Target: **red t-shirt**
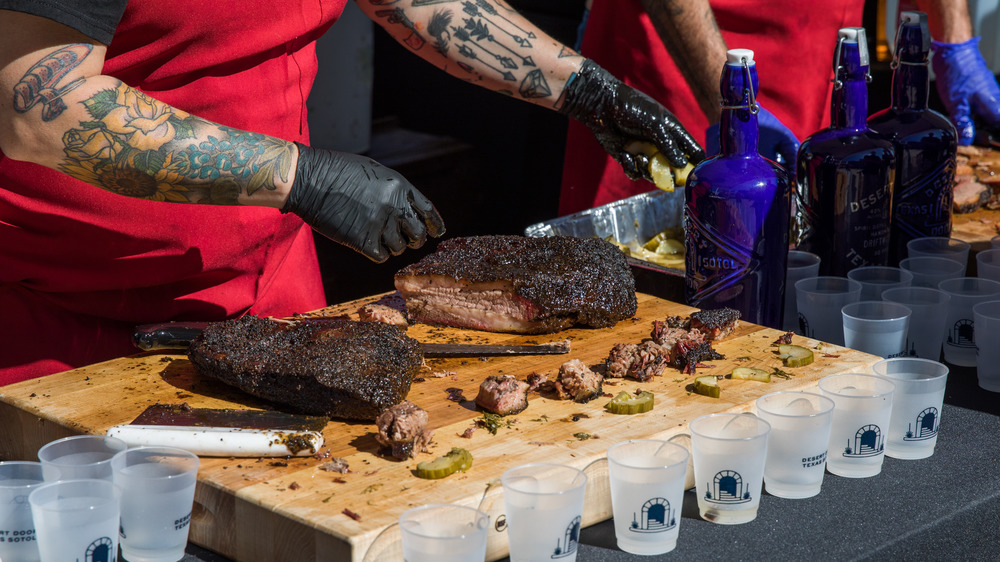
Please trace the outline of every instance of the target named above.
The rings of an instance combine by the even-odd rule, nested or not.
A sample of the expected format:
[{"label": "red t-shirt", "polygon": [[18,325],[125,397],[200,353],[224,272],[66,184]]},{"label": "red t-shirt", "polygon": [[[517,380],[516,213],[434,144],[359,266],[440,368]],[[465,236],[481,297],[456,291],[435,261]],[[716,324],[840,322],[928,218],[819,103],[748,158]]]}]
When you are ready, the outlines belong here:
[{"label": "red t-shirt", "polygon": [[[325,306],[311,230],[297,217],[269,208],[179,204],[142,200],[115,195],[44,167],[0,156],[0,385],[136,352],[129,339],[136,324],[174,320],[218,320],[246,313],[281,316]],[[314,41],[339,17],[347,0],[206,2],[202,0],[129,1],[108,50],[104,72],[172,106],[223,125],[295,141],[309,142],[305,104],[317,70]]]},{"label": "red t-shirt", "polygon": [[[818,2],[795,0],[712,0],[711,6],[728,48],[747,48],[754,51],[760,87],[757,99],[802,140],[829,124],[832,63],[838,28],[862,25],[863,2],[859,0],[833,0]],[[703,144],[708,121],[654,28],[639,0],[594,0],[587,24],[581,49],[582,53],[628,84],[656,99],[677,116],[687,131]],[[598,206],[656,188],[650,182],[629,180],[618,163],[608,156],[585,126],[571,121],[568,135],[559,212],[563,215]]]}]

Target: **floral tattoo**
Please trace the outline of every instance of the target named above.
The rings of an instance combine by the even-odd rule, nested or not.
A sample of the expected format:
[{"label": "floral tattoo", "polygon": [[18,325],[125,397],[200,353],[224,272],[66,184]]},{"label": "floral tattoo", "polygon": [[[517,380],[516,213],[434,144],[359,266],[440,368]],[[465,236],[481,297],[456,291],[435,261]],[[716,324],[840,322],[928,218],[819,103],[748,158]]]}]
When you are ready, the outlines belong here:
[{"label": "floral tattoo", "polygon": [[241,194],[252,195],[260,189],[275,190],[275,177],[288,181],[292,156],[291,143],[261,134],[247,132],[218,125],[171,107],[120,82],[115,88],[99,91],[82,103],[92,120],[81,122],[79,128],[70,129],[63,136],[65,158],[58,168],[68,175],[118,194],[151,200],[236,205]]}]

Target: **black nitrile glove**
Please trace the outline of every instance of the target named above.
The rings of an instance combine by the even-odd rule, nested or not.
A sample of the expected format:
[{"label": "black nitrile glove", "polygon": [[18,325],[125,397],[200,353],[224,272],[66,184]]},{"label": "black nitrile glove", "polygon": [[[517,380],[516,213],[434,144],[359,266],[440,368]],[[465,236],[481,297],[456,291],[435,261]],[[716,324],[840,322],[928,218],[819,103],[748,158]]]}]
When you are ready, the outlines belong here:
[{"label": "black nitrile glove", "polygon": [[683,168],[688,162],[697,163],[704,159],[704,151],[670,111],[645,94],[626,85],[588,58],[564,89],[565,101],[558,111],[584,123],[594,134],[598,141],[613,158],[620,163],[629,178],[652,180],[649,170],[649,156],[641,152],[626,149],[635,141],[652,143],[674,168]]},{"label": "black nitrile glove", "polygon": [[322,235],[361,253],[376,262],[384,262],[390,255],[400,255],[406,247],[417,248],[423,245],[427,236],[440,237],[445,231],[443,220],[431,202],[398,173],[364,156],[312,148],[296,142],[299,152],[296,175],[286,203],[280,211],[295,213]]}]

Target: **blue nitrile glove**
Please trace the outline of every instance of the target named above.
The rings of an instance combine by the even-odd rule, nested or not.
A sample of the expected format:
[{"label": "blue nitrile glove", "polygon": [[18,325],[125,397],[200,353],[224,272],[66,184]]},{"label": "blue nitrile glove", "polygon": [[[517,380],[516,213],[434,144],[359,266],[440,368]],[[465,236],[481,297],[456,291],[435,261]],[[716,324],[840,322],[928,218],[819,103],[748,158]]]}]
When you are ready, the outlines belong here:
[{"label": "blue nitrile glove", "polygon": [[[790,174],[794,174],[796,157],[800,142],[791,131],[776,117],[763,107],[759,107],[758,118],[759,135],[758,139],[758,150],[761,155],[778,163],[785,167]],[[706,155],[713,156],[720,153],[720,127],[717,123],[708,127],[706,131]]]},{"label": "blue nitrile glove", "polygon": [[960,145],[971,145],[975,136],[974,118],[979,117],[985,124],[995,127],[1000,126],[1000,89],[994,76],[987,66],[978,48],[979,38],[977,37],[963,43],[952,44],[932,41],[933,51],[932,64],[936,79],[936,88],[957,130]]}]

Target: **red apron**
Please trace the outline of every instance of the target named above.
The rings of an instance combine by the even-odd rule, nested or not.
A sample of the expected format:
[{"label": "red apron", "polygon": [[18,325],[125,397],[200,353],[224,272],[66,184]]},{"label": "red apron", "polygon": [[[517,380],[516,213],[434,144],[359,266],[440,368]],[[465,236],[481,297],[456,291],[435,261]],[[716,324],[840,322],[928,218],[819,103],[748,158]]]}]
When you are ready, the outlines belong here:
[{"label": "red apron", "polygon": [[[859,0],[832,0],[821,2],[794,0],[712,0],[711,5],[728,48],[748,48],[754,51],[760,84],[759,101],[801,139],[828,125],[833,53],[838,28],[862,25],[863,2]],[[628,84],[658,100],[679,118],[684,127],[703,145],[708,121],[638,0],[594,0],[581,49],[582,53]],[[559,213],[563,215],[604,204],[653,189],[651,182],[629,180],[619,165],[600,146],[586,127],[574,121],[569,126]]]},{"label": "red apron", "polygon": [[[38,165],[8,159],[0,158],[0,385],[137,352],[129,340],[135,324],[176,320],[218,320],[246,313],[281,316],[326,305],[311,230],[299,219],[270,208],[205,206],[146,201],[115,195]],[[202,0],[131,0],[107,53],[104,72],[186,112],[229,126],[307,143],[306,101],[317,70],[314,42],[341,14],[347,0],[206,2]]]}]

